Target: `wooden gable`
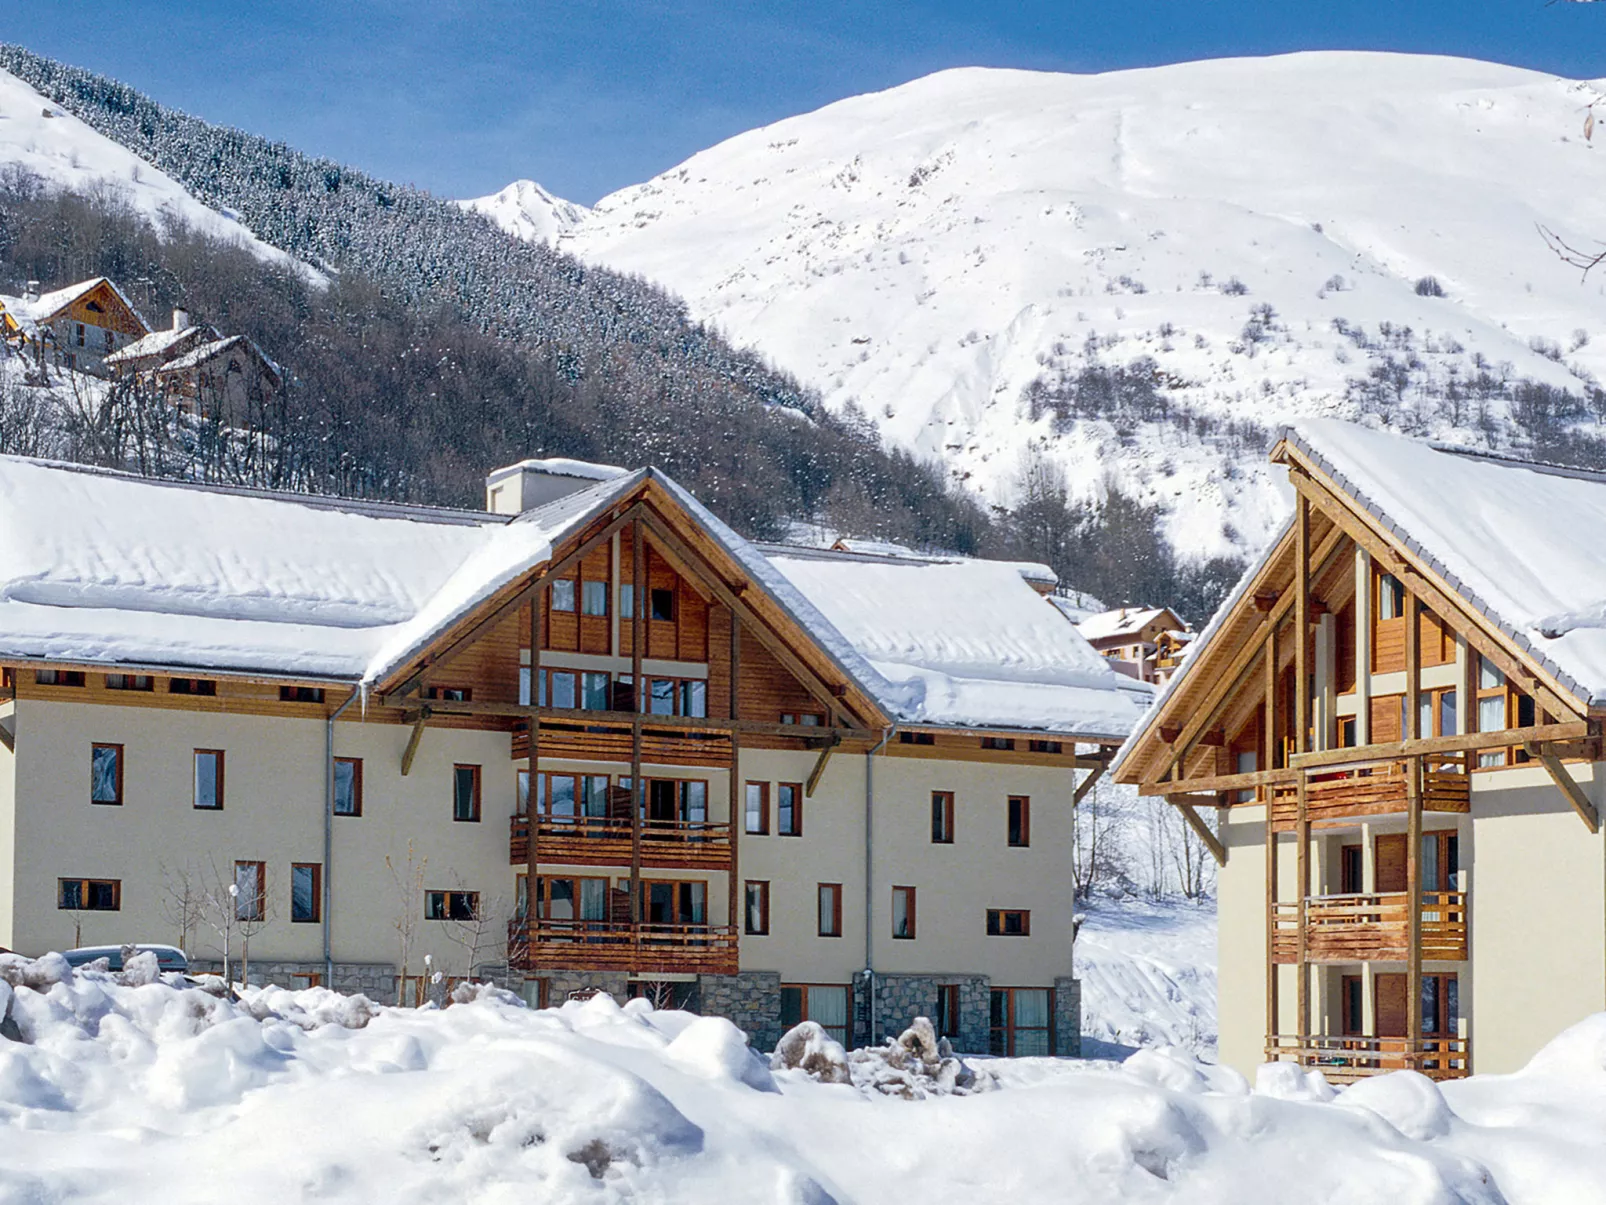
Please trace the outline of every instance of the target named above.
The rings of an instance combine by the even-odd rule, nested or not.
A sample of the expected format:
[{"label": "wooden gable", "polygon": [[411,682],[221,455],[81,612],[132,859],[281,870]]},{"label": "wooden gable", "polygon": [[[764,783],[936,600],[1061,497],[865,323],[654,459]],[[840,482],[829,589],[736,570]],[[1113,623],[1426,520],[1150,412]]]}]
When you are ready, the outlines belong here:
[{"label": "wooden gable", "polygon": [[108,281],[102,280],[74,298],[65,306],[42,320],[48,323],[63,320],[81,323],[115,331],[132,339],[149,333],[149,328]]}]

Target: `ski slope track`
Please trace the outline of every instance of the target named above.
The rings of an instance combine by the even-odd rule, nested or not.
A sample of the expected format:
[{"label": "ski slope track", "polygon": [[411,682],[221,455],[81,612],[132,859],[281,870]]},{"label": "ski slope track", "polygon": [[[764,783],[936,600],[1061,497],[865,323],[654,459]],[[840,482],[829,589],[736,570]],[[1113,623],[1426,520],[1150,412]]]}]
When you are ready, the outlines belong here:
[{"label": "ski slope track", "polygon": [[[1153,356],[1178,411],[1267,428],[1298,415],[1356,413],[1348,385],[1386,357],[1415,357],[1435,379],[1474,372],[1478,355],[1495,370],[1576,390],[1606,370],[1602,282],[1560,262],[1541,241],[1540,225],[1585,245],[1606,232],[1597,201],[1606,189],[1606,149],[1583,138],[1585,107],[1602,94],[1595,85],[1472,60],[1370,53],[1308,53],[1276,58],[1211,61],[1095,76],[959,68],[735,136],[648,182],[611,195],[558,235],[558,245],[594,262],[643,275],[685,296],[693,312],[820,390],[833,409],[859,403],[891,442],[947,462],[956,477],[1001,503],[1026,449],[1039,445],[1065,464],[1084,496],[1108,477],[1169,511],[1171,538],[1188,555],[1257,550],[1286,506],[1257,435],[1233,440],[1176,420],[1032,419],[1022,393],[1037,376],[1076,372],[1091,354],[1110,368]],[[1472,417],[1420,417],[1416,433],[1471,442],[1500,437],[1501,409],[1475,435]],[[1276,311],[1255,339],[1245,337],[1254,306]],[[1419,296],[1414,285],[1432,275],[1446,295]],[[1359,346],[1334,325],[1365,331],[1374,347]]]}]

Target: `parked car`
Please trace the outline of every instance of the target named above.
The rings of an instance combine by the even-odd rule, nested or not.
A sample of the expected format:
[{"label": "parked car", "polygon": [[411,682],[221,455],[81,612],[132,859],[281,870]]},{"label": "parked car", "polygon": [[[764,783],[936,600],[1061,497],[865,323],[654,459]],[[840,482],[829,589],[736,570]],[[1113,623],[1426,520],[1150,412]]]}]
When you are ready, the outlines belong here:
[{"label": "parked car", "polygon": [[[112,945],[80,948],[65,951],[64,956],[70,965],[78,967],[101,958],[108,959],[110,971],[123,971],[123,946]],[[159,969],[163,972],[188,973],[188,963],[186,954],[176,946],[157,944],[137,944],[134,948],[140,952],[152,951],[156,955]]]}]

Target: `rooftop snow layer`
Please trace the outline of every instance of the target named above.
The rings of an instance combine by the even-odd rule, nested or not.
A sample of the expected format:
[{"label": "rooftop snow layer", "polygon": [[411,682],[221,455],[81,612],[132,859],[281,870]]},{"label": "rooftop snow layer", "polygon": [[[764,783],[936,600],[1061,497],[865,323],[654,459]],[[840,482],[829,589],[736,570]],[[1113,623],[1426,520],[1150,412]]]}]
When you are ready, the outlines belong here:
[{"label": "rooftop snow layer", "polygon": [[118,351],[105,357],[103,363],[116,364],[162,355],[179,342],[203,330],[200,326],[191,325],[177,330],[170,329],[154,331],[130,343]]},{"label": "rooftop snow layer", "polygon": [[600,481],[613,479],[626,475],[632,471],[622,467],[567,458],[546,458],[542,459],[528,459],[496,469],[489,475],[495,480],[520,470],[529,470],[552,475],[567,476],[588,480]]},{"label": "rooftop snow layer", "polygon": [[1077,628],[1088,641],[1135,634],[1166,612],[1166,608],[1122,608],[1091,615],[1077,622]]}]

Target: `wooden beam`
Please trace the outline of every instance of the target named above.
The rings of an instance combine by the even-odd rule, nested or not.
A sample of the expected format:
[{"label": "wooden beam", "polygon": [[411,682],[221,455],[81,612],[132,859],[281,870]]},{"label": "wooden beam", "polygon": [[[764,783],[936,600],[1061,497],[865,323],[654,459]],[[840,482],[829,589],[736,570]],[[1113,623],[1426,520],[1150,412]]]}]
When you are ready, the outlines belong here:
[{"label": "wooden beam", "polygon": [[[1296,500],[1295,535],[1294,628],[1295,712],[1292,750],[1296,754],[1306,752],[1310,749],[1310,641],[1310,500],[1302,494]],[[1309,1033],[1308,1029],[1302,1028],[1301,1033]]]},{"label": "wooden beam", "polygon": [[1209,828],[1195,808],[1195,804],[1204,801],[1204,806],[1216,806],[1216,800],[1209,796],[1173,796],[1166,801],[1177,808],[1188,825],[1205,845],[1219,866],[1225,866],[1227,859],[1227,852],[1220,840]]},{"label": "wooden beam", "polygon": [[1298,771],[1291,768],[1270,769],[1155,783],[1147,782],[1139,785],[1139,793],[1143,795],[1160,796],[1183,795],[1194,793],[1214,794],[1291,783],[1297,778]]},{"label": "wooden beam", "polygon": [[401,760],[401,774],[405,776],[409,775],[431,713],[428,707],[419,710]]},{"label": "wooden beam", "polygon": [[832,755],[837,747],[838,741],[832,740],[821,749],[818,757],[805,783],[805,798],[812,797]]},{"label": "wooden beam", "polygon": [[[645,617],[649,603],[646,593],[646,554],[643,533],[644,510],[637,510],[630,526],[632,542],[632,700],[633,704],[631,760],[632,801],[630,814],[631,830],[630,902],[632,923],[641,924],[641,870],[642,814],[646,801],[645,785],[642,778],[642,709],[647,697],[643,673],[644,648],[647,637]],[[736,767],[733,757],[731,773],[735,775]]]},{"label": "wooden beam", "polygon": [[1315,770],[1320,768],[1400,759],[1407,756],[1449,754],[1537,742],[1579,740],[1591,736],[1591,725],[1583,721],[1567,722],[1485,733],[1470,733],[1321,751],[1296,756],[1293,761],[1294,768]]},{"label": "wooden beam", "polygon": [[1581,787],[1570,775],[1561,761],[1546,746],[1531,742],[1526,745],[1529,754],[1542,764],[1551,778],[1592,833],[1598,833],[1600,825],[1598,812]]},{"label": "wooden beam", "polygon": [[1074,789],[1072,803],[1074,809],[1094,787],[1105,772],[1106,765],[1095,765],[1088,774]]},{"label": "wooden beam", "polygon": [[1275,956],[1279,869],[1278,862],[1278,836],[1272,822],[1269,802],[1266,809],[1265,838],[1266,878],[1265,951],[1266,985],[1266,1023],[1267,1047],[1273,1046],[1280,1030],[1279,999],[1279,969]]},{"label": "wooden beam", "polygon": [[1404,608],[1406,617],[1405,644],[1406,679],[1404,724],[1402,735],[1405,740],[1419,739],[1424,735],[1420,730],[1420,605],[1416,593],[1407,591]]},{"label": "wooden beam", "polygon": [[[1422,951],[1422,873],[1421,856],[1422,834],[1422,761],[1413,757],[1408,764],[1407,785],[1408,818],[1406,855],[1407,967],[1406,995],[1407,999],[1407,1050],[1413,1057],[1421,1048],[1422,1026],[1421,999]],[[1421,1069],[1411,1057],[1406,1064],[1412,1071]]]},{"label": "wooden beam", "polygon": [[1308,898],[1310,894],[1310,867],[1309,850],[1311,834],[1308,807],[1307,776],[1300,772],[1297,783],[1296,840],[1296,923],[1297,927],[1295,965],[1297,977],[1296,987],[1297,1031],[1301,1036],[1310,1034],[1310,978],[1307,960],[1308,924]]},{"label": "wooden beam", "polygon": [[[741,891],[740,868],[741,836],[745,829],[745,784],[740,772],[741,728],[735,727],[731,737],[731,762],[728,785],[730,836],[730,866],[727,878],[727,904],[728,924],[734,927],[740,924]],[[728,703],[729,716],[734,722],[740,715],[740,622],[736,613],[727,608],[730,624]]]}]

